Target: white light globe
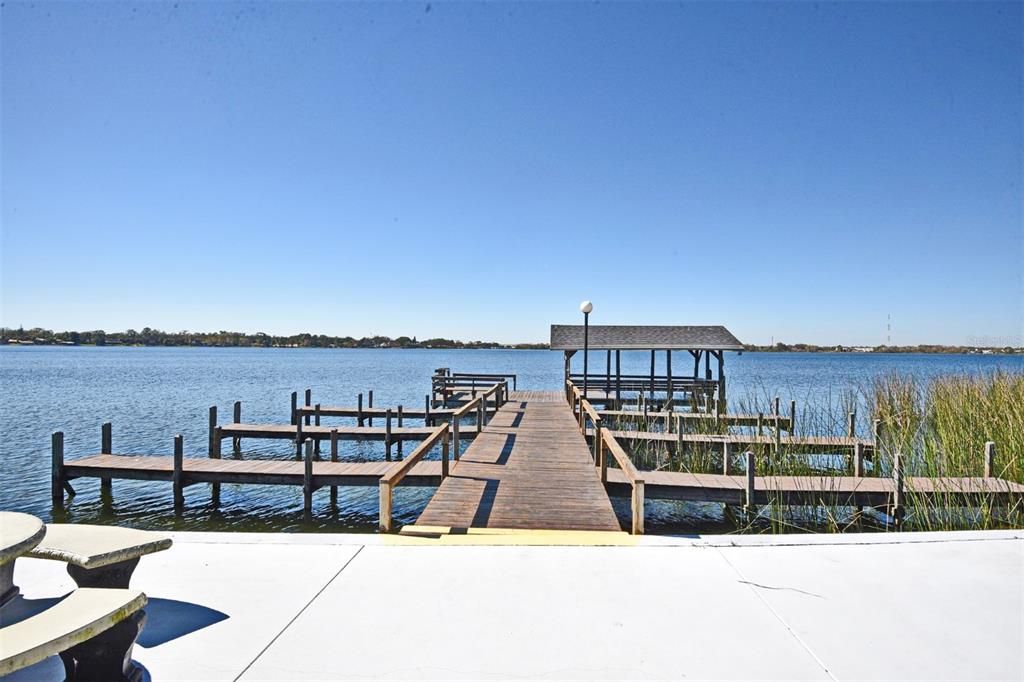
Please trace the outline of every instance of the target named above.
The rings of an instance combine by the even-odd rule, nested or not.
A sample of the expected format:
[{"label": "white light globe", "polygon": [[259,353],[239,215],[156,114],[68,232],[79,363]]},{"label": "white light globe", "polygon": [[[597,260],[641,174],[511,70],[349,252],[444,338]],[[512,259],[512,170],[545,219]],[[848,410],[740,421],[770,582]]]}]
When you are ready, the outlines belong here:
[{"label": "white light globe", "polygon": [[588,300],[584,301],[580,305],[580,311],[583,313],[588,314],[593,311],[593,307],[592,302]]}]

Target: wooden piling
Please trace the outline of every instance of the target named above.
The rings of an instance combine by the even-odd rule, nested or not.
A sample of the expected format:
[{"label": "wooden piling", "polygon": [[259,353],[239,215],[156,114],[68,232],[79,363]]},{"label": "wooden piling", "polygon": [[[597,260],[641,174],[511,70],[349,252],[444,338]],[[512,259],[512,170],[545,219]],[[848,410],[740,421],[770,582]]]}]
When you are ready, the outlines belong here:
[{"label": "wooden piling", "polygon": [[62,507],[64,500],[63,492],[65,475],[64,472],[64,436],[63,432],[57,431],[52,433],[51,442],[51,500],[54,507]]},{"label": "wooden piling", "polygon": [[304,511],[307,515],[311,513],[312,509],[313,477],[313,443],[312,440],[306,443],[304,455],[303,488],[303,499]]},{"label": "wooden piling", "polygon": [[357,427],[364,427],[363,408],[363,394],[359,393],[357,397]]},{"label": "wooden piling", "polygon": [[[233,408],[233,423],[241,423],[241,401],[235,401]],[[233,453],[236,455],[240,454],[241,450],[241,437],[232,437],[232,443]]]},{"label": "wooden piling", "polygon": [[864,470],[864,447],[863,443],[858,442],[854,444],[853,459],[853,464],[854,476],[858,478],[863,476]]},{"label": "wooden piling", "polygon": [[994,477],[995,466],[996,444],[992,441],[985,442],[984,455],[984,477],[989,478]]},{"label": "wooden piling", "polygon": [[901,530],[903,525],[904,505],[904,478],[903,462],[901,453],[897,452],[894,456],[893,470],[894,486],[894,497],[892,515],[894,526],[897,530]]},{"label": "wooden piling", "polygon": [[424,426],[431,427],[431,403],[429,395],[425,395],[424,414]]},{"label": "wooden piling", "polygon": [[723,441],[722,445],[723,447],[723,458],[722,475],[729,475],[730,459],[731,461],[730,443],[727,441]]},{"label": "wooden piling", "polygon": [[[217,426],[214,433],[214,445],[213,450],[209,455],[210,458],[217,459],[221,459],[221,427]],[[215,482],[211,484],[211,502],[214,507],[220,506],[220,482]],[[236,449],[233,453],[237,456],[240,452]]]},{"label": "wooden piling", "polygon": [[[314,409],[314,423],[318,428],[321,424],[321,404],[316,402]],[[314,448],[315,454],[319,456],[321,450],[320,443],[320,439],[314,439]]]},{"label": "wooden piling", "polygon": [[[368,408],[373,408],[373,390],[368,390]],[[372,414],[368,418],[367,422],[368,426],[373,427],[373,419]]]},{"label": "wooden piling", "polygon": [[855,437],[856,433],[856,411],[849,411],[848,418],[848,422],[847,435],[851,438]]},{"label": "wooden piling", "polygon": [[449,433],[450,429],[445,429],[442,439],[442,479],[443,479],[449,476],[449,471],[450,467],[449,462]]},{"label": "wooden piling", "polygon": [[791,436],[795,434],[796,416],[796,401],[791,399],[790,404],[790,413],[789,428],[788,430]]},{"label": "wooden piling", "polygon": [[302,453],[302,444],[304,440],[303,427],[303,419],[296,419],[296,426],[295,449],[295,455],[296,459],[301,459]]},{"label": "wooden piling", "polygon": [[775,395],[773,403],[773,413],[777,418],[780,414],[780,397]]},{"label": "wooden piling", "polygon": [[486,411],[485,407],[486,401],[482,395],[478,403],[477,410],[476,429],[477,433],[481,432],[483,427],[484,417]]},{"label": "wooden piling", "polygon": [[389,407],[386,411],[386,428],[385,435],[386,457],[386,461],[391,461],[392,435],[392,411]]},{"label": "wooden piling", "polygon": [[755,507],[755,457],[753,452],[747,451],[745,454],[746,480],[745,485],[745,509],[750,514],[754,513]]},{"label": "wooden piling", "polygon": [[[330,444],[331,450],[330,452],[331,462],[338,462],[338,432],[336,428],[332,428],[330,436]],[[331,506],[337,506],[337,495],[338,493],[337,486],[331,486],[330,493]]]},{"label": "wooden piling", "polygon": [[173,466],[172,480],[173,490],[174,505],[176,512],[180,512],[183,508],[184,504],[184,496],[183,492],[184,486],[183,457],[183,436],[179,433],[174,439]]},{"label": "wooden piling", "polygon": [[453,457],[457,463],[460,459],[460,418],[453,415],[451,422],[453,445]]},{"label": "wooden piling", "polygon": [[[101,428],[101,454],[112,454],[112,422],[105,422]],[[111,478],[101,478],[100,483],[101,491],[109,492],[112,488],[112,482]]]},{"label": "wooden piling", "polygon": [[291,394],[291,419],[290,423],[295,426],[297,419],[297,392],[293,391]]},{"label": "wooden piling", "polygon": [[392,527],[392,490],[390,484],[382,479],[379,484],[379,530],[382,532],[390,532]]},{"label": "wooden piling", "polygon": [[[403,423],[403,407],[400,403],[397,407],[397,427],[402,429]],[[404,439],[399,439],[397,443],[397,456],[400,461],[403,457],[403,443]]]},{"label": "wooden piling", "polygon": [[644,481],[638,480],[632,485],[631,515],[631,531],[633,535],[644,534]]},{"label": "wooden piling", "polygon": [[[312,403],[311,388],[306,388],[304,396],[304,406],[307,408],[311,407]],[[311,417],[308,412],[305,413],[304,420],[306,426],[311,425]]]},{"label": "wooden piling", "polygon": [[214,431],[217,425],[217,405],[213,405],[209,407],[208,414],[208,434],[209,438],[208,445],[208,455],[213,452]]}]

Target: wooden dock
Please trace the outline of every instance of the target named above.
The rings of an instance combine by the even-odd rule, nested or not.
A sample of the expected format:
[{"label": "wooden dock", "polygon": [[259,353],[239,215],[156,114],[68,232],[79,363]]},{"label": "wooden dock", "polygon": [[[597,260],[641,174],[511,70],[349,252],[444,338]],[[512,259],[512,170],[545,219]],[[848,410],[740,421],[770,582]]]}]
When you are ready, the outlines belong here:
[{"label": "wooden dock", "polygon": [[[891,476],[866,475],[865,461],[875,442],[853,437],[783,436],[778,409],[771,416],[771,434],[635,432],[610,429],[603,420],[622,415],[598,411],[570,381],[563,391],[507,391],[506,381],[472,391],[461,406],[447,409],[447,418],[435,427],[399,426],[386,417],[382,426],[332,426],[305,423],[319,415],[296,411],[293,398],[293,424],[247,424],[240,422],[241,406],[236,402],[232,424],[216,425],[216,408],[210,408],[210,436],[207,456],[185,457],[182,436],[174,437],[174,455],[113,454],[110,423],[102,426],[100,453],[65,461],[63,432],[53,433],[51,494],[55,506],[63,505],[65,492],[74,494],[71,480],[94,477],[108,490],[112,479],[170,481],[176,512],[182,510],[186,486],[209,483],[213,504],[219,504],[220,484],[301,485],[306,513],[311,512],[313,492],[330,486],[332,503],[336,503],[339,486],[379,486],[380,530],[393,531],[392,494],[396,485],[438,487],[410,532],[437,533],[439,528],[454,532],[469,528],[621,531],[609,496],[629,495],[632,533],[643,533],[645,498],[738,504],[751,514],[761,505],[803,505],[885,509],[901,528],[904,509],[936,500],[956,506],[1021,505],[1024,501],[1024,485],[996,477],[996,444],[984,444],[984,477],[923,478],[906,476],[903,460],[895,453]],[[623,444],[633,441],[710,446],[721,450],[720,474],[637,470]],[[758,459],[771,452],[807,451],[851,453],[851,475],[765,476],[754,470]],[[293,440],[299,461],[243,460],[237,444],[242,437]],[[345,440],[384,442],[386,461],[340,462],[339,442]],[[233,457],[221,457],[222,440],[233,439],[236,449]],[[401,444],[406,440],[419,441],[403,458]],[[323,441],[329,441],[329,462],[318,453]],[[399,444],[398,461],[391,461],[391,444]],[[685,419],[705,419],[709,415],[685,415]],[[850,414],[849,433],[853,433],[854,415]],[[441,459],[427,459],[439,451]]]},{"label": "wooden dock", "polygon": [[444,480],[415,525],[461,529],[474,527],[617,531],[621,528],[600,480],[590,451],[583,437],[575,427],[574,419],[561,392],[512,392],[509,400],[466,450],[448,478]]}]

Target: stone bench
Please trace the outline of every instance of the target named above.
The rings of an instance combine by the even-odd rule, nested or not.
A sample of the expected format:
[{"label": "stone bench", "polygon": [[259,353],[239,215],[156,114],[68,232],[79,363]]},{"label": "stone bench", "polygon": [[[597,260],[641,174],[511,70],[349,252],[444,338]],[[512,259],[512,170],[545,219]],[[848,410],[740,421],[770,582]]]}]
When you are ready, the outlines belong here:
[{"label": "stone bench", "polygon": [[66,562],[68,572],[79,587],[128,588],[131,576],[141,556],[169,548],[173,542],[170,538],[158,533],[114,526],[75,524],[47,524],[44,538],[36,547],[28,552],[25,556]]},{"label": "stone bench", "polygon": [[134,682],[141,679],[142,671],[131,662],[132,647],[145,622],[144,606],[147,600],[143,592],[121,589],[82,588],[74,591],[54,605],[35,613],[28,611],[37,604],[30,600],[15,600],[0,612],[0,676],[31,666],[58,653],[63,661],[67,680],[112,680]]}]

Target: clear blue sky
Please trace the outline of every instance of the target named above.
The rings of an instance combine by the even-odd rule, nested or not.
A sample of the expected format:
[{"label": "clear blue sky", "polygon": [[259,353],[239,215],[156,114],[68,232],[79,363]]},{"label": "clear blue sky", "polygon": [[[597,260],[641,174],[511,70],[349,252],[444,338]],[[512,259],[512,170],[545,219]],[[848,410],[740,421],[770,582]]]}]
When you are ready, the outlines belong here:
[{"label": "clear blue sky", "polygon": [[887,313],[893,316],[893,343],[1024,343],[1024,229],[1022,219],[1022,3],[432,4],[4,3],[2,11],[2,324],[62,329],[137,328],[437,336],[508,341],[546,341],[550,322],[576,322],[581,298],[595,301],[594,323],[724,323],[746,342],[884,343]]}]

